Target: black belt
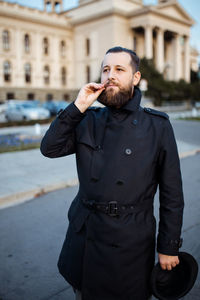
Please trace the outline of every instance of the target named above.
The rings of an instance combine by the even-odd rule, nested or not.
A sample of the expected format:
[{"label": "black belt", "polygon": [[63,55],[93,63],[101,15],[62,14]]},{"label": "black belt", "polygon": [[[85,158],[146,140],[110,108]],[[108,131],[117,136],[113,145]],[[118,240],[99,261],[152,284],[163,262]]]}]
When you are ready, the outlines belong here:
[{"label": "black belt", "polygon": [[112,217],[116,217],[121,215],[122,214],[133,213],[148,209],[153,208],[153,207],[152,203],[147,202],[149,203],[131,204],[118,204],[118,202],[116,201],[111,201],[106,203],[91,201],[92,200],[89,201],[85,199],[82,199],[83,204],[88,208],[94,211],[98,211],[106,214]]}]

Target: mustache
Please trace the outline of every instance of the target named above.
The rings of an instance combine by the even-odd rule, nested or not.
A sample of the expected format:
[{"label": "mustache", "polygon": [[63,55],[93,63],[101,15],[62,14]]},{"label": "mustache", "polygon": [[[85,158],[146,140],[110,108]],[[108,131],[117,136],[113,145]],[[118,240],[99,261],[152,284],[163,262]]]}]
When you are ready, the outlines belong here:
[{"label": "mustache", "polygon": [[116,84],[116,82],[112,80],[108,80],[105,84],[104,86],[105,88],[110,85],[113,84],[111,85],[119,86],[117,82]]}]

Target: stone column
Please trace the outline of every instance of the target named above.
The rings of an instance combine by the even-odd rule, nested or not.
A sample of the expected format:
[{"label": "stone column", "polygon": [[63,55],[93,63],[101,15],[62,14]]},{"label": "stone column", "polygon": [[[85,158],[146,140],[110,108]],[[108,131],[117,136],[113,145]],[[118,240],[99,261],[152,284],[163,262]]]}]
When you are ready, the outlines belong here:
[{"label": "stone column", "polygon": [[174,39],[174,79],[175,81],[179,81],[181,77],[181,50],[180,39],[180,35],[177,33],[176,32]]},{"label": "stone column", "polygon": [[43,36],[39,32],[35,32],[37,33],[34,33],[34,46],[33,50],[35,54],[35,65],[34,67],[35,71],[35,75],[33,79],[34,85],[35,88],[39,88],[44,87],[44,77],[43,79],[44,71],[44,67],[45,63],[43,57],[42,58],[43,51],[42,40]]},{"label": "stone column", "polygon": [[152,27],[149,25],[148,24],[145,28],[145,57],[148,59],[152,59],[153,57],[153,42],[152,31]]},{"label": "stone column", "polygon": [[61,67],[65,65],[63,64],[62,66],[59,60],[60,56],[60,40],[56,35],[52,35],[50,40],[50,44],[51,50],[50,48],[51,63],[49,64],[50,66],[50,84],[51,88],[58,88],[62,87],[61,80]]},{"label": "stone column", "polygon": [[157,45],[156,54],[156,63],[157,69],[161,74],[164,70],[164,33],[163,29],[159,28],[157,31],[157,43],[156,47]]},{"label": "stone column", "polygon": [[13,86],[20,86],[20,87],[25,85],[24,80],[24,63],[22,60],[22,59],[24,52],[24,35],[20,29],[16,28],[13,32],[13,36],[15,37],[15,46],[12,44],[10,45],[14,48],[15,47],[16,51],[16,59],[15,64],[12,64],[12,59],[11,62],[11,81]]},{"label": "stone column", "polygon": [[190,51],[189,40],[189,36],[185,36],[184,39],[184,78],[186,82],[190,82]]}]

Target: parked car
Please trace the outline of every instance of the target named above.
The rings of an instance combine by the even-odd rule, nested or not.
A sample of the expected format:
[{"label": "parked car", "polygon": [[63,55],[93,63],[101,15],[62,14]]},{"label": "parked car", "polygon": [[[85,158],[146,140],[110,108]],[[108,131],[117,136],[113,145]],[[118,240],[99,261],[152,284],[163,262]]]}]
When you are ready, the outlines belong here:
[{"label": "parked car", "polygon": [[9,102],[7,108],[5,112],[5,117],[8,121],[25,120],[30,120],[45,119],[50,117],[50,114],[48,110],[44,108],[40,107],[35,103],[27,101],[20,101],[14,100]]},{"label": "parked car", "polygon": [[70,103],[62,100],[61,101],[57,101],[55,102],[56,104],[56,111],[57,109],[56,113],[58,113],[61,109],[65,109]]},{"label": "parked car", "polygon": [[5,111],[7,107],[7,103],[5,102],[0,102],[0,114],[3,114]]},{"label": "parked car", "polygon": [[51,115],[51,116],[55,116],[61,109],[65,109],[69,104],[68,102],[60,100],[54,101],[50,100],[52,101],[46,101],[43,105],[44,108],[48,109]]},{"label": "parked car", "polygon": [[49,111],[51,116],[55,116],[57,113],[57,108],[55,102],[56,101],[46,101],[43,105],[43,107]]}]

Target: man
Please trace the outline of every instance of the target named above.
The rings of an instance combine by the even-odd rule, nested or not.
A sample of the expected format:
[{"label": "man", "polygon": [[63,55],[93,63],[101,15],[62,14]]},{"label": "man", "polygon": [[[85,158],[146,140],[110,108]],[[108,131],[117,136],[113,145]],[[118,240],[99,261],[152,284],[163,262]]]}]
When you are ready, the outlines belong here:
[{"label": "man", "polygon": [[[124,48],[116,47],[108,50],[102,63],[101,70],[101,84],[93,83],[86,84],[80,91],[76,100],[57,116],[41,142],[41,151],[45,156],[53,158],[76,153],[77,168],[80,184],[79,191],[72,203],[68,213],[69,226],[64,244],[59,259],[58,265],[60,272],[64,277],[82,296],[82,300],[147,300],[151,295],[149,284],[150,276],[154,264],[155,252],[155,234],[156,226],[153,214],[153,200],[158,184],[160,191],[160,217],[157,247],[159,261],[162,268],[170,270],[179,263],[178,254],[182,222],[183,204],[182,184],[177,149],[171,125],[166,114],[161,112],[149,109],[144,109],[140,106],[141,96],[140,90],[136,87],[140,80],[139,59],[134,51]],[[96,99],[106,106],[103,108],[89,108]]]}]

